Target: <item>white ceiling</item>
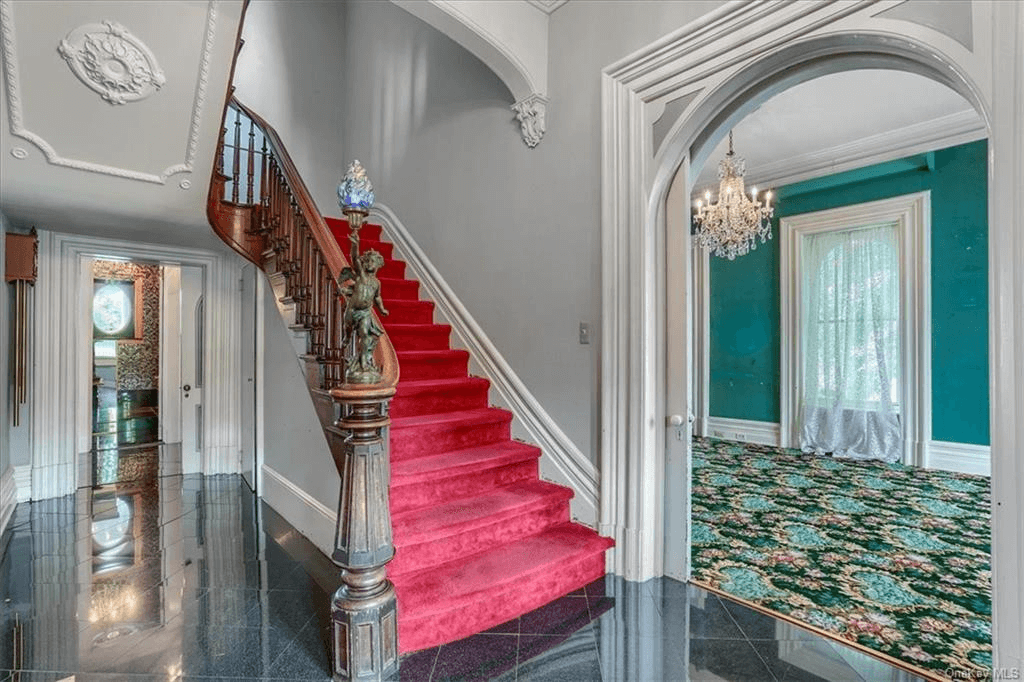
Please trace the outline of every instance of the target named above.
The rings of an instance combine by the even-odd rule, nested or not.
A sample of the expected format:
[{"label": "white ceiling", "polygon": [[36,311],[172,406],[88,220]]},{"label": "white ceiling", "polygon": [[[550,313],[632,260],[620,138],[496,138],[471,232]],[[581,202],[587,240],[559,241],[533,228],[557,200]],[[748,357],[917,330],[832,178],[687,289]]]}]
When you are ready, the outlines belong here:
[{"label": "white ceiling", "polygon": [[[210,243],[212,233],[205,218],[205,202],[242,6],[242,1],[152,0],[145,2],[61,2],[0,0],[5,81],[0,109],[0,165],[0,208],[15,224],[108,237],[193,245]],[[130,57],[119,64],[101,46],[98,64],[114,69],[106,82],[87,69],[71,67],[82,61],[62,55],[82,54],[85,33],[109,45],[127,46]],[[104,84],[119,80],[124,63],[130,64],[142,86],[127,84],[117,94],[103,98]]]},{"label": "white ceiling", "polygon": [[[746,159],[748,185],[775,186],[883,161],[984,137],[984,124],[968,102],[952,90],[928,78],[904,72],[887,70],[858,70],[829,75],[793,87],[767,101],[733,128],[735,153]],[[717,196],[718,163],[727,153],[728,136],[726,131],[699,174],[692,193],[701,195],[709,188]]]}]

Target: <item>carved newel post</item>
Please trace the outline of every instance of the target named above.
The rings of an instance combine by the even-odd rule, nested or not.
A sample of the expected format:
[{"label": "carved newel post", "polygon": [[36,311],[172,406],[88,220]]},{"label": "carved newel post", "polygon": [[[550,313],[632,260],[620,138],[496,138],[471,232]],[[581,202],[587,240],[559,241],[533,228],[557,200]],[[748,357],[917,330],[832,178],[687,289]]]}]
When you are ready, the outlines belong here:
[{"label": "carved newel post", "polygon": [[332,432],[341,484],[335,544],[332,559],[341,568],[343,582],[332,598],[333,680],[384,680],[398,671],[397,615],[395,589],[386,576],[386,565],[394,555],[389,504],[390,467],[387,444],[388,408],[397,376],[388,379],[373,355],[383,331],[372,313],[375,304],[381,314],[387,314],[380,299],[380,284],[375,274],[383,265],[383,258],[375,250],[359,253],[359,231],[375,198],[364,169],[355,160],[338,189],[339,202],[351,228],[351,266],[343,269],[338,282],[346,304],[341,331],[345,356],[344,383],[330,391],[341,412]]}]

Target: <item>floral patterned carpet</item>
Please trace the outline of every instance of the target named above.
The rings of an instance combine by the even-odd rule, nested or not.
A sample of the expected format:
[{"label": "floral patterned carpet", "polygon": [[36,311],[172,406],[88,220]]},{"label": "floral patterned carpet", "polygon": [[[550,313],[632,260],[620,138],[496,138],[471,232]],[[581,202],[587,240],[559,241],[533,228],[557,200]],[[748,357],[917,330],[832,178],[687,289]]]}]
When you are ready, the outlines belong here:
[{"label": "floral patterned carpet", "polygon": [[942,678],[988,677],[991,667],[990,487],[988,478],[911,467],[813,456],[790,450],[695,437],[693,451],[693,579],[751,603],[808,624]]}]

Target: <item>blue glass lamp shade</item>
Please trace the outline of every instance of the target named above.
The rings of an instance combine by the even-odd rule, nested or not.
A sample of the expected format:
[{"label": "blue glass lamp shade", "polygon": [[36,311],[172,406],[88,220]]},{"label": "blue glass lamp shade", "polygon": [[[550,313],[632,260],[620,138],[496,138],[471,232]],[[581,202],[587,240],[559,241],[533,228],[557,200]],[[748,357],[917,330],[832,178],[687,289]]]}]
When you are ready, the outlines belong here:
[{"label": "blue glass lamp shade", "polygon": [[367,176],[366,171],[356,159],[350,164],[342,182],[337,188],[339,203],[342,210],[350,209],[369,210],[374,204],[375,199],[372,184]]}]

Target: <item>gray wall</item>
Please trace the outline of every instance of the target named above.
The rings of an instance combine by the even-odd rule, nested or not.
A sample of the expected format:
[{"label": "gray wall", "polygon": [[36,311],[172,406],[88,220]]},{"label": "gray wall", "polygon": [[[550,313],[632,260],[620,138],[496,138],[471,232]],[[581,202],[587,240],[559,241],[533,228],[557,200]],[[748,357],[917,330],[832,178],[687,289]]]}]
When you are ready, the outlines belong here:
[{"label": "gray wall", "polygon": [[11,419],[8,409],[11,384],[9,372],[10,342],[10,331],[9,316],[11,292],[13,288],[4,282],[6,257],[6,235],[9,226],[6,216],[0,211],[0,283],[3,287],[4,294],[0,298],[0,355],[0,400],[0,477],[6,472],[11,463],[10,454],[9,424]]},{"label": "gray wall", "polygon": [[[239,96],[279,130],[322,208],[335,212],[329,192],[348,160],[359,157],[374,180],[378,200],[392,208],[532,393],[583,452],[596,462],[599,448],[600,286],[601,69],[722,4],[718,2],[574,0],[551,15],[548,132],[538,147],[531,150],[522,141],[510,106],[512,97],[501,81],[475,57],[434,29],[389,2],[352,0],[345,4],[255,2],[246,20],[247,44],[240,57],[236,79]],[[578,344],[579,322],[591,324],[592,345]],[[338,145],[337,130],[343,131],[343,144]]]},{"label": "gray wall", "polygon": [[337,215],[335,189],[344,171],[341,150],[341,132],[343,125],[343,104],[348,94],[344,86],[344,4],[327,0],[259,0],[251,3],[245,16],[243,34],[245,44],[237,60],[234,80],[236,98],[251,108],[276,129],[320,209]]},{"label": "gray wall", "polygon": [[[264,464],[277,471],[332,510],[336,508],[339,489],[339,478],[322,429],[306,386],[289,331],[274,301],[272,290],[268,285],[264,299],[265,339],[263,366],[259,368],[266,388],[264,395]],[[299,525],[299,519],[290,519],[293,524]]]}]

